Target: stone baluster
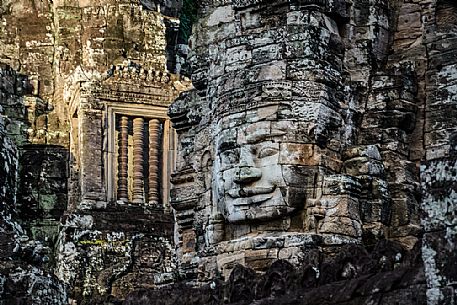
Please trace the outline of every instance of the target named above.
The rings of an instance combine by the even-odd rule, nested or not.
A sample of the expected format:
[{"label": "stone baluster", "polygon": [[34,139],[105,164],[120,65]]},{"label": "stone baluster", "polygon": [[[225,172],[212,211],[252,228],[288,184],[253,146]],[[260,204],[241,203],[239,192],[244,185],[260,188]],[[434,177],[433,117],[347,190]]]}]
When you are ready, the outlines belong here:
[{"label": "stone baluster", "polygon": [[134,118],[133,121],[133,180],[132,203],[144,203],[144,176],[143,172],[144,150],[143,144],[144,144],[144,118]]},{"label": "stone baluster", "polygon": [[117,199],[126,202],[128,201],[128,116],[122,116],[119,123],[120,127],[118,147],[118,180]]},{"label": "stone baluster", "polygon": [[160,145],[159,141],[160,137],[160,121],[157,119],[150,119],[149,122],[149,178],[148,176],[149,187],[148,202],[152,205],[158,205],[160,200],[159,199],[159,155],[160,151],[159,149]]}]

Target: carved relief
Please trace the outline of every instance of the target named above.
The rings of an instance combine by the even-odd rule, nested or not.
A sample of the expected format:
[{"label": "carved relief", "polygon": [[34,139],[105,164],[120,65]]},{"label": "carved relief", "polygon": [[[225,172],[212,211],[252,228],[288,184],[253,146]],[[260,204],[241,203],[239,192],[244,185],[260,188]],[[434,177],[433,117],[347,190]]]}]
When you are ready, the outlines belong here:
[{"label": "carved relief", "polygon": [[[364,122],[357,118],[356,106],[368,108],[364,118],[373,118],[387,124],[371,107],[369,97],[391,88],[380,89],[374,84],[363,92],[356,80],[362,75],[372,75],[385,56],[384,49],[380,42],[386,39],[384,31],[374,32],[372,24],[363,19],[353,19],[351,9],[366,9],[370,15],[372,9],[379,15],[378,26],[385,30],[389,25],[384,8],[388,1],[372,2],[367,9],[357,2],[352,6],[345,1],[307,1],[292,5],[288,2],[275,2],[276,14],[268,13],[263,1],[240,1],[236,3],[206,7],[199,25],[204,31],[195,34],[192,41],[194,53],[192,58],[194,89],[182,95],[170,108],[170,116],[178,131],[178,166],[173,178],[172,203],[177,212],[178,255],[185,270],[199,269],[202,280],[215,271],[227,275],[235,263],[250,265],[259,270],[279,256],[292,260],[308,247],[338,247],[346,243],[362,243],[366,235],[375,240],[389,235],[390,213],[398,211],[387,198],[392,184],[388,179],[381,152],[387,153],[386,148],[377,146],[364,136]],[[358,58],[364,63],[356,68],[352,57],[364,48],[354,43],[364,34],[351,31],[355,25],[367,29],[366,39],[374,44]],[[389,78],[395,79],[396,72],[388,71]],[[409,132],[409,126],[395,126],[405,131]],[[200,261],[198,267],[192,267],[193,261]],[[405,110],[405,116],[411,115],[412,110]],[[364,62],[364,56],[374,59]],[[356,46],[347,51],[346,45]]]}]

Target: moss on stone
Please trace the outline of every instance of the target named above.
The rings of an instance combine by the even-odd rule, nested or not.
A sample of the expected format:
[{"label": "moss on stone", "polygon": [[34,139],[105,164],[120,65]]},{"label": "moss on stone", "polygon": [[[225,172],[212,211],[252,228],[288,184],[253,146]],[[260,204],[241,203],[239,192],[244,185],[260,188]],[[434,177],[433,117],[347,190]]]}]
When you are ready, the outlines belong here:
[{"label": "moss on stone", "polygon": [[102,246],[107,244],[107,241],[103,240],[83,240],[78,242],[80,243],[78,244],[83,245],[91,245]]},{"label": "moss on stone", "polygon": [[55,194],[41,194],[40,197],[39,203],[41,208],[44,210],[49,211],[54,209],[57,203],[57,195]]}]

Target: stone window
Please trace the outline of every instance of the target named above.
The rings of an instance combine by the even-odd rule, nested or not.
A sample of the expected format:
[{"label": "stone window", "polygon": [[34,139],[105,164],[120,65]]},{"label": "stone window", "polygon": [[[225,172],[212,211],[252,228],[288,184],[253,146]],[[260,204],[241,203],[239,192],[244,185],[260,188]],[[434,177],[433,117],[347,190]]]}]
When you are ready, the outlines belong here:
[{"label": "stone window", "polygon": [[166,114],[166,108],[162,107],[144,106],[138,105],[126,106],[109,106],[107,112],[108,142],[106,175],[108,200],[124,203],[147,205],[155,207],[162,207],[168,202],[169,190],[169,178],[174,162],[174,134]]}]

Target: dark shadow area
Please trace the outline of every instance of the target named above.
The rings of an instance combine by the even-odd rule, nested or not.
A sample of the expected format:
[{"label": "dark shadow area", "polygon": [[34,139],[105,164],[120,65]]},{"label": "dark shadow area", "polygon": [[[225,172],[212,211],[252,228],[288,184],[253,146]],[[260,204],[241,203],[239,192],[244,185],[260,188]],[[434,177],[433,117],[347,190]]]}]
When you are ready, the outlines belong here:
[{"label": "dark shadow area", "polygon": [[166,31],[166,38],[167,44],[166,48],[167,60],[167,68],[170,72],[189,77],[191,76],[190,66],[188,62],[189,47],[189,39],[192,33],[192,27],[198,18],[198,12],[200,5],[199,1],[193,0],[176,0],[174,4],[174,9],[172,14],[166,10],[162,11],[163,14],[167,16],[171,16],[179,18],[179,23],[171,19],[165,19]]},{"label": "dark shadow area", "polygon": [[[9,66],[2,64],[0,68],[0,190],[0,254],[0,304],[37,304],[37,300],[43,304],[63,304],[67,302],[64,285],[53,275],[44,270],[52,263],[54,243],[59,226],[60,218],[66,208],[67,170],[68,150],[60,146],[44,145],[33,145],[30,141],[30,136],[39,121],[47,122],[41,118],[50,110],[46,103],[37,96],[37,83],[30,80],[27,76],[19,74]],[[42,227],[47,223],[54,235],[34,234],[36,228]],[[58,191],[61,195],[53,194]]]},{"label": "dark shadow area", "polygon": [[299,266],[294,266],[285,260],[279,260],[272,263],[265,274],[257,274],[252,270],[241,265],[235,265],[230,276],[225,282],[220,279],[216,279],[207,285],[199,288],[191,287],[181,283],[160,290],[144,289],[132,292],[125,300],[124,305],[183,304],[289,304],[317,305],[328,304],[355,305],[370,304],[387,305],[398,304],[421,305],[426,304],[424,271],[422,265],[419,243],[411,251],[394,242],[382,240],[369,252],[359,245],[350,245],[344,246],[339,254],[330,259],[324,259],[322,253],[315,253],[320,257],[318,265],[306,260]]},{"label": "dark shadow area", "polygon": [[36,145],[28,144],[21,147],[21,155],[19,161],[20,166],[17,202],[18,216],[19,221],[30,237],[36,240],[40,240],[52,248],[57,238],[60,220],[67,208],[68,195],[67,179],[68,181],[68,161],[69,151],[65,147],[54,145]]}]

